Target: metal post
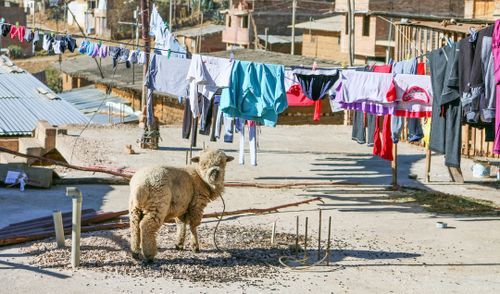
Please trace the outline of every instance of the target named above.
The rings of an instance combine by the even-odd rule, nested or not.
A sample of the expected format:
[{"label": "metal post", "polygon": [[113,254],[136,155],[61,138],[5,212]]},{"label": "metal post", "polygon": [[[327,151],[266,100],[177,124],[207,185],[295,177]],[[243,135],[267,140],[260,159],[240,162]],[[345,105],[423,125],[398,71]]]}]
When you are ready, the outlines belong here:
[{"label": "metal post", "polygon": [[62,248],[65,246],[64,233],[62,217],[61,211],[57,210],[53,210],[53,219],[57,246],[58,248]]},{"label": "metal post", "polygon": [[293,0],[292,11],[292,31],[291,50],[291,55],[294,55],[295,53],[295,29],[296,13],[297,1],[295,0]]},{"label": "metal post", "polygon": [[349,65],[352,66],[354,62],[354,58],[353,53],[354,53],[353,48],[353,40],[352,33],[353,35],[352,26],[352,20],[354,15],[353,13],[353,9],[351,5],[351,0],[347,0],[348,7],[347,22],[348,25],[346,29],[347,29],[348,37],[349,57]]},{"label": "metal post", "polygon": [[318,260],[320,259],[321,247],[321,235],[322,217],[322,211],[323,210],[319,209],[319,215],[318,232],[318,251],[317,256],[318,254]]},{"label": "metal post", "polygon": [[82,196],[82,195],[79,189],[75,187],[67,187],[66,192],[66,196],[72,197],[73,201],[72,224],[72,240],[71,263],[73,268],[77,268],[80,263],[80,245],[81,223]]},{"label": "metal post", "polygon": [[[33,29],[35,29],[36,17],[36,1],[33,1],[33,18],[32,25]],[[35,43],[33,43],[32,46],[32,52],[34,56],[35,53]],[[1,43],[0,46],[1,48]]]},{"label": "metal post", "polygon": [[327,267],[329,265],[330,253],[330,249],[331,231],[331,222],[332,218],[330,215],[329,220],[328,229],[327,246],[327,258],[326,263]]}]

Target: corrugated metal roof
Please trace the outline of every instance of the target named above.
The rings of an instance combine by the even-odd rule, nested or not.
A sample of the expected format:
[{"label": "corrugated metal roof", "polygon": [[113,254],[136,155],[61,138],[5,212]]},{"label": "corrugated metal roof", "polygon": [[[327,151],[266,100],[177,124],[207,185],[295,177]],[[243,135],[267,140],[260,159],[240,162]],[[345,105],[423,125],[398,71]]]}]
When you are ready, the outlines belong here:
[{"label": "corrugated metal roof", "polygon": [[[344,23],[344,16],[340,15],[336,15],[336,16],[325,18],[307,22],[300,23],[295,25],[295,28],[301,29],[325,31],[334,32],[340,32]],[[291,26],[287,27],[291,28]]]},{"label": "corrugated metal roof", "polygon": [[205,25],[202,27],[195,27],[187,29],[176,31],[173,33],[178,36],[195,37],[202,35],[208,35],[221,32],[224,30],[225,26],[221,25],[209,24],[210,25]]},{"label": "corrugated metal roof", "polygon": [[120,117],[116,115],[121,111],[117,107],[122,107],[125,112],[124,122],[138,121],[140,112],[134,112],[132,108],[129,105],[128,101],[120,97],[111,94],[107,95],[102,91],[97,89],[93,86],[89,86],[82,88],[76,89],[68,92],[64,92],[59,94],[61,98],[71,104],[92,120],[92,123],[101,124],[105,124],[109,123],[108,107],[111,107],[114,111],[115,115],[111,117],[112,123],[120,123]]},{"label": "corrugated metal roof", "polygon": [[0,73],[0,136],[23,135],[30,135],[38,120],[47,120],[51,125],[83,124],[87,123],[88,119],[70,104],[62,100],[50,89],[29,73]]},{"label": "corrugated metal roof", "polygon": [[5,73],[20,73],[25,72],[24,70],[16,66],[8,57],[4,55],[0,55],[0,74]]},{"label": "corrugated metal roof", "polygon": [[[268,40],[268,43],[271,44],[285,44],[293,42],[291,41],[292,37],[291,36],[277,35],[269,35],[267,36]],[[296,36],[295,39],[295,43],[300,43],[303,41],[303,37],[301,36]],[[267,40],[266,39],[266,35],[258,35],[259,39],[263,41]]]}]

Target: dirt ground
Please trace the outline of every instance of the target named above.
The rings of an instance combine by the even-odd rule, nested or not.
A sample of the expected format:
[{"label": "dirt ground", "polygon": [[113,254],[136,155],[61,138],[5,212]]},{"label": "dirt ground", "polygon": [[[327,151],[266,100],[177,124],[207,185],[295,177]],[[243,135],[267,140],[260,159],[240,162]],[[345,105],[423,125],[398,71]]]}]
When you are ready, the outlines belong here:
[{"label": "dirt ground", "polygon": [[[277,213],[256,216],[246,215],[224,218],[217,237],[225,252],[219,255],[213,252],[212,232],[217,221],[208,218],[201,226],[202,252],[198,255],[185,251],[174,254],[172,229],[166,225],[159,238],[159,260],[152,267],[132,264],[126,248],[128,235],[126,230],[88,234],[82,236],[82,268],[74,270],[68,267],[68,249],[54,250],[53,239],[0,249],[0,261],[2,293],[51,293],[63,290],[73,293],[268,293],[275,292],[298,293],[498,293],[500,289],[500,216],[483,217],[429,213],[418,204],[394,201],[392,197],[396,192],[390,191],[391,171],[389,162],[371,156],[371,149],[350,140],[350,128],[341,126],[280,126],[276,128],[263,128],[259,134],[258,166],[229,163],[226,175],[226,182],[254,182],[263,183],[318,182],[333,181],[335,185],[276,189],[246,188],[227,188],[224,196],[227,211],[248,208],[262,208],[318,197],[324,201],[285,209]],[[138,149],[136,141],[141,136],[141,129],[129,126],[114,127],[90,127],[78,138],[79,128],[71,128],[66,136],[58,137],[58,148],[73,164],[114,166],[133,170],[151,164],[184,165],[189,142],[181,139],[179,127],[166,127],[161,129],[160,149],[155,151]],[[405,144],[399,144],[399,184],[488,200],[500,205],[500,191],[493,179],[479,180],[471,177],[471,160],[463,159],[464,184],[450,184],[442,156],[433,156],[430,184],[423,182],[425,150]],[[70,211],[71,202],[64,194],[65,186],[56,186],[49,190],[27,189],[24,193],[13,189],[0,189],[0,228],[10,223],[49,214],[55,209]],[[327,219],[332,216],[333,243],[329,266],[316,266],[306,270],[294,271],[277,264],[277,254],[289,255],[287,247],[293,238],[296,217],[300,216],[300,233],[304,234],[304,219],[308,216],[310,236],[318,237],[318,208],[323,211],[322,246],[327,232]],[[78,185],[84,194],[83,207],[114,211],[127,209],[128,187],[111,185]],[[272,268],[261,266],[240,267],[236,249],[252,256],[262,250]],[[199,136],[194,155],[203,146],[222,148],[230,155],[238,157],[238,135],[233,144],[210,142],[207,137]],[[282,248],[279,254],[272,249],[269,239],[272,225],[276,221]],[[58,173],[65,178],[100,176],[57,168]],[[206,213],[223,210],[219,200],[207,206]],[[138,155],[128,155],[123,152],[126,144],[132,144]],[[315,261],[317,241],[311,241],[311,261]],[[447,222],[449,229],[436,229],[436,221]],[[221,273],[236,273],[245,269],[245,274],[227,275],[228,279],[220,278]],[[91,260],[101,253],[97,267]],[[246,237],[255,240],[243,246]],[[409,179],[408,174],[417,174],[417,179]],[[237,263],[229,262],[229,258],[236,258]],[[128,264],[131,272],[125,273]]]}]

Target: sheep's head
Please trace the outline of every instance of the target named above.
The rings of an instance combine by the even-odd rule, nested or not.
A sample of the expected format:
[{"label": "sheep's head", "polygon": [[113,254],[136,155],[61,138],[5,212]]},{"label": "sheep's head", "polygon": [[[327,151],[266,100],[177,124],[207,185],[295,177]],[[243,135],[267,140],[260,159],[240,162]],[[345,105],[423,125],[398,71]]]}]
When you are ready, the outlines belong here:
[{"label": "sheep's head", "polygon": [[227,156],[224,152],[220,150],[215,150],[207,149],[203,150],[199,156],[192,158],[192,162],[198,163],[196,169],[198,173],[202,178],[212,189],[223,190],[224,182],[225,169],[226,163],[232,161],[234,158],[231,156]]}]

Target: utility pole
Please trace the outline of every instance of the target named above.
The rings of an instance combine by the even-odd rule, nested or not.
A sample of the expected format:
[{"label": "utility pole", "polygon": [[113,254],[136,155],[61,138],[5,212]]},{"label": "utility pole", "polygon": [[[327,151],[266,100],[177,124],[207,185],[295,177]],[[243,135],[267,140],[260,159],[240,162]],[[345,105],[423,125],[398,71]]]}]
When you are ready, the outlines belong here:
[{"label": "utility pole", "polygon": [[296,14],[297,0],[293,0],[292,11],[292,31],[291,50],[291,55],[294,55],[295,51],[295,30]]},{"label": "utility pole", "polygon": [[352,31],[353,18],[354,14],[353,13],[353,8],[351,4],[351,0],[347,0],[348,4],[347,24],[348,24],[346,28],[347,29],[348,37],[349,57],[349,66],[352,66],[354,62],[354,56],[353,45],[354,47],[353,40],[353,29]]},{"label": "utility pole", "polygon": [[[144,51],[146,59],[146,62],[143,67],[143,77],[145,77],[148,71],[149,61],[150,46],[149,25],[149,0],[141,0],[141,16],[142,34],[142,38],[144,42]],[[146,86],[143,86],[141,101],[141,110],[146,106],[147,90]]]}]

